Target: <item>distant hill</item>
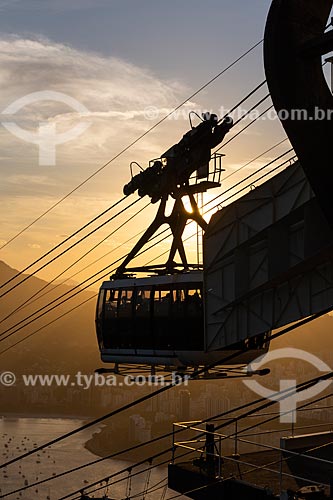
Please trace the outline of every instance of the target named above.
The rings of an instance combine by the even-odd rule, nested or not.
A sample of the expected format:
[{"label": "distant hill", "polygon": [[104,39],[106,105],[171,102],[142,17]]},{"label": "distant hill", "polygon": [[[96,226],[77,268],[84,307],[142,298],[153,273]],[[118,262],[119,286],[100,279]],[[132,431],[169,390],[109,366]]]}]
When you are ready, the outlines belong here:
[{"label": "distant hill", "polygon": [[[21,373],[25,371],[38,373],[37,369],[42,373],[71,373],[81,369],[90,372],[101,365],[95,333],[94,322],[96,299],[91,291],[83,291],[79,295],[60,306],[55,308],[49,313],[4,341],[0,343],[0,351],[22,339],[44,325],[90,298],[89,302],[60,319],[10,350],[4,355],[0,356],[0,368],[18,369]],[[25,302],[48,283],[33,276],[21,285],[0,300],[0,320],[7,316],[10,312]],[[58,297],[72,290],[72,286],[55,284],[49,286],[41,293],[46,295],[27,307],[17,312],[10,318],[0,325],[0,332],[19,322],[40,308],[48,304]],[[0,260],[0,283],[4,283],[19,272]],[[26,275],[22,275],[1,291],[5,290],[26,277]]]},{"label": "distant hill", "polygon": [[[17,342],[84,301],[90,299],[87,303],[48,326],[0,356],[0,373],[7,370],[19,374],[64,374],[73,375],[80,371],[84,374],[92,374],[97,367],[103,366],[99,358],[94,322],[96,298],[93,292],[85,291],[67,302],[6,340],[0,343],[0,352]],[[62,387],[25,387],[21,382],[9,388],[0,385],[0,411],[27,414],[55,415],[59,414],[94,415],[127,403],[151,389],[150,387],[137,388],[129,387],[93,387],[89,391],[70,386]],[[193,418],[203,418],[211,413],[210,406],[215,399],[224,404],[226,399],[231,406],[237,406],[240,400],[249,401],[253,398],[253,393],[245,387],[241,380],[218,380],[203,382],[191,382],[190,387]],[[288,346],[306,350],[316,355],[333,367],[333,317],[326,316],[271,343],[271,349]],[[35,277],[32,277],[0,300],[0,321],[12,310],[24,303],[47,283]],[[14,314],[10,319],[0,325],[0,333],[15,323],[21,324],[24,318],[61,295],[74,289],[67,285],[56,286],[51,284],[46,290],[51,292],[39,300]],[[317,374],[316,368],[305,363],[297,364],[290,360],[281,360],[277,373],[279,369],[291,379],[304,380]],[[180,405],[174,403],[178,392],[174,390],[158,398],[156,405],[172,420]],[[17,271],[0,260],[0,284],[16,275]],[[267,377],[265,384],[272,384],[277,391],[276,370],[273,365],[272,375]],[[122,414],[118,421],[115,433],[123,437],[124,418]],[[150,402],[146,406],[140,407],[140,411],[153,411]],[[98,450],[98,443],[104,440],[104,433],[91,449]]]},{"label": "distant hill", "polygon": [[[69,373],[81,370],[91,373],[96,367],[101,366],[95,332],[94,319],[95,315],[96,299],[92,291],[83,291],[78,296],[53,310],[42,318],[23,329],[5,341],[0,343],[0,351],[58,317],[87,299],[92,298],[89,302],[37,333],[31,338],[23,342],[0,357],[0,366],[14,369],[36,371],[37,367],[42,371]],[[318,355],[324,352],[331,353],[333,346],[333,316],[325,316],[272,343],[272,348],[291,346],[306,350]],[[0,320],[5,317],[8,313],[25,302],[35,293],[48,283],[36,277],[32,277],[0,300]],[[9,327],[21,321],[32,313],[73,288],[67,285],[51,285],[42,293],[49,292],[46,296],[14,314],[10,319],[0,325],[0,333]],[[16,275],[17,271],[0,260],[0,284]],[[23,275],[18,279],[23,279],[27,275]],[[13,281],[10,286],[17,282]]]}]

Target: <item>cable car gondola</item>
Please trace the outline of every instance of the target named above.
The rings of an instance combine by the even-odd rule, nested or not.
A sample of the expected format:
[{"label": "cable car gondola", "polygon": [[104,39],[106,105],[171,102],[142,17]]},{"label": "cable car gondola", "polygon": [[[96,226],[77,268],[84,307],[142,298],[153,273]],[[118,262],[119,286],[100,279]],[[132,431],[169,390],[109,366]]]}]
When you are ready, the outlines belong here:
[{"label": "cable car gondola", "polygon": [[[220,143],[233,124],[231,118],[226,118],[220,125],[216,115],[204,115],[201,123],[185,135],[180,142],[171,148],[145,170],[134,177],[124,188],[124,193],[128,195],[138,190],[139,196],[150,196],[152,203],[161,202],[155,219],[112,277],[102,284],[99,294],[96,316],[96,330],[102,361],[106,363],[174,367],[181,369],[209,365],[237,353],[227,365],[247,364],[268,350],[268,338],[267,334],[233,345],[227,345],[225,349],[207,352],[205,348],[205,301],[209,299],[204,286],[202,265],[188,264],[182,239],[187,220],[192,219],[205,231],[207,224],[201,215],[194,195],[204,192],[208,189],[220,186],[222,154],[211,155],[211,149]],[[167,264],[137,268],[126,268],[129,263],[163,224],[169,224],[173,235],[173,239]],[[170,216],[165,215],[167,199],[174,198],[174,206]],[[182,199],[185,195],[190,199],[192,211],[186,212]],[[177,250],[182,264],[174,263]],[[135,277],[136,273],[151,274],[147,277]],[[214,168],[210,172],[209,165],[210,161]]]},{"label": "cable car gondola", "polygon": [[266,351],[267,337],[262,338],[262,345],[258,345],[258,339],[252,339],[252,350],[250,343],[234,345],[223,351],[205,352],[204,331],[204,307],[202,271],[192,271],[187,273],[145,278],[127,278],[104,282],[101,288],[98,301],[96,322],[98,339],[102,361],[108,363],[161,365],[179,367],[210,365],[241,350],[245,351],[233,359],[232,364],[246,364],[253,360],[253,353],[258,356]]}]

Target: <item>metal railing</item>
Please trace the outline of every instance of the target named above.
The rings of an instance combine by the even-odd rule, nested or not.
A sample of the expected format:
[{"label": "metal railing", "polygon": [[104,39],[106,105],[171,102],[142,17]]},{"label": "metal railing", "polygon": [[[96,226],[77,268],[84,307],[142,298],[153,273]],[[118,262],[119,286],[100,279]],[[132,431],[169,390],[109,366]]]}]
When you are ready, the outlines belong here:
[{"label": "metal railing", "polygon": [[[333,422],[296,426],[292,422],[290,426],[279,429],[260,430],[249,433],[244,433],[240,427],[241,414],[235,417],[223,418],[213,421],[206,427],[206,423],[201,421],[181,422],[173,423],[173,463],[177,462],[176,453],[177,449],[184,449],[200,458],[193,461],[199,468],[204,467],[207,473],[220,481],[228,479],[224,474],[227,462],[236,464],[241,478],[245,475],[257,471],[266,471],[278,477],[280,495],[283,490],[284,478],[290,478],[308,485],[316,485],[320,487],[330,487],[330,477],[327,483],[320,482],[301,475],[293,474],[284,469],[284,465],[293,458],[310,461],[317,465],[332,468],[333,461],[307,454],[333,444],[333,423]],[[326,426],[326,432],[332,432],[327,442],[301,453],[246,438],[266,437],[270,435],[278,435],[283,434],[284,438],[300,436],[305,431],[322,429]],[[245,459],[241,458],[240,448],[245,445],[248,449],[245,454],[260,450],[275,452],[277,458],[274,462],[262,465],[251,462],[248,455]],[[222,433],[211,430],[218,423],[226,423],[231,420],[235,420],[230,423],[231,431],[227,433]],[[273,412],[271,413],[261,413],[250,415],[248,419],[256,419],[268,416],[274,416],[279,417],[280,413]],[[317,410],[330,410],[333,406],[299,409],[303,414]],[[175,440],[180,432],[192,432],[191,439]],[[223,452],[227,443],[231,443],[232,453],[227,454]],[[240,472],[240,465],[250,467],[250,471]],[[260,426],[260,421],[255,427]],[[209,441],[210,445],[206,446]]]}]

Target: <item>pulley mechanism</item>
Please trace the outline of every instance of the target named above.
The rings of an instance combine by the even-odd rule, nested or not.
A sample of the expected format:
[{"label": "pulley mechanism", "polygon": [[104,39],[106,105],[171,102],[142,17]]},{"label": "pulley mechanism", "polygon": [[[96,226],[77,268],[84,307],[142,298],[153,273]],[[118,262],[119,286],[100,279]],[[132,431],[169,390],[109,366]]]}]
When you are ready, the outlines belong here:
[{"label": "pulley mechanism", "polygon": [[233,125],[233,121],[230,117],[226,117],[219,125],[218,118],[216,114],[204,113],[200,124],[192,129],[184,135],[180,142],[174,145],[169,149],[158,159],[152,161],[150,166],[145,170],[134,176],[129,183],[124,186],[123,191],[126,196],[133,194],[136,190],[141,198],[148,195],[153,203],[161,200],[164,195],[176,193],[178,189],[187,184],[192,173],[197,171],[200,178],[207,177],[209,164],[211,157],[211,150],[222,142],[226,134]]},{"label": "pulley mechanism", "polygon": [[[194,220],[204,231],[207,225],[200,212],[194,194],[203,193],[208,189],[220,186],[221,166],[222,155],[216,154],[212,155],[211,150],[221,143],[233,125],[233,121],[230,117],[226,117],[220,122],[216,114],[204,113],[202,117],[202,121],[183,136],[181,140],[169,149],[159,158],[151,161],[149,167],[131,178],[131,182],[125,185],[123,191],[126,196],[137,192],[140,197],[149,196],[153,204],[160,201],[160,205],[155,219],[117,270],[116,277],[122,277],[128,271],[133,272],[152,271],[164,274],[173,274],[178,267],[186,271],[192,268],[198,268],[198,265],[188,264],[185,253],[182,238],[186,223],[190,219]],[[170,225],[173,236],[173,241],[167,263],[162,265],[139,268],[125,269],[128,264],[161,226],[166,223]],[[170,195],[175,201],[171,215],[165,215],[167,201]],[[189,196],[192,212],[186,211],[182,200],[183,196]],[[181,259],[181,264],[177,264],[174,259],[177,250]],[[213,171],[209,172],[211,159],[213,164]]]}]

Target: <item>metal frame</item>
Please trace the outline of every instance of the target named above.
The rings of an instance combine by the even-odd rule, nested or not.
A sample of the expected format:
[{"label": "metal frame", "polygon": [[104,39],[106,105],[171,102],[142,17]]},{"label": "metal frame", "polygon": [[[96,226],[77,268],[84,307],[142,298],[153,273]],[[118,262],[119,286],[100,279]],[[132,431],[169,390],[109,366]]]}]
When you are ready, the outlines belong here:
[{"label": "metal frame", "polygon": [[296,163],[213,216],[204,238],[205,269],[204,273],[206,314],[205,318],[206,342],[206,351],[213,351],[247,338],[271,331],[330,306],[333,300],[333,233],[321,211],[301,166]]},{"label": "metal frame", "polygon": [[[179,422],[173,423],[173,445],[172,464],[177,464],[176,449],[183,449],[200,454],[200,459],[196,461],[190,460],[193,464],[203,468],[216,479],[226,479],[224,475],[223,464],[229,461],[235,462],[240,465],[251,466],[249,471],[264,470],[279,476],[280,493],[282,493],[284,477],[291,477],[306,483],[320,486],[324,483],[312,480],[307,477],[300,477],[286,473],[280,465],[290,458],[305,459],[319,465],[331,466],[333,462],[327,459],[295,451],[283,445],[281,439],[284,441],[293,438],[304,437],[304,431],[317,430],[327,436],[327,445],[332,445],[332,422],[297,426],[293,422],[290,427],[286,427],[269,431],[257,431],[250,433],[244,433],[239,425],[243,418],[241,414],[210,421],[210,426],[201,421]],[[241,457],[240,450],[241,445],[250,449],[242,450],[244,454],[257,453],[263,451],[275,451],[280,455],[279,463],[275,462],[261,465],[244,461]],[[280,447],[262,443],[261,436],[266,436],[268,432],[272,435],[280,438]],[[225,434],[214,430],[214,423],[230,422],[231,431]],[[268,413],[259,413],[248,416],[248,420],[269,416],[280,416],[280,412],[270,412]],[[181,440],[175,439],[181,430],[186,433],[190,431],[196,433],[198,437],[192,436],[187,439]],[[232,455],[223,453],[223,448],[226,442],[231,442]],[[321,408],[305,408],[298,411],[307,413]],[[211,442],[211,446],[207,448],[207,441]],[[276,469],[270,468],[276,463]],[[320,409],[333,408],[325,406]],[[313,434],[308,434],[310,439]]]},{"label": "metal frame", "polygon": [[[323,110],[326,114],[333,111],[333,98],[323,71],[322,56],[333,50],[333,31],[324,33],[333,4],[333,0],[273,0],[267,21],[265,34],[264,47],[265,70],[268,85],[276,111],[287,111],[290,116],[282,120],[282,124],[296,152],[312,188],[325,215],[331,226],[333,226],[333,218],[331,190],[333,185],[332,148],[333,123],[332,118],[316,119],[316,109]],[[309,119],[293,119],[291,113],[295,110],[303,110],[307,112]]]},{"label": "metal frame", "polygon": [[165,384],[165,380],[158,377],[163,374],[163,376],[172,375],[179,378],[179,385],[190,378],[191,381],[200,380],[233,379],[237,378],[242,379],[252,377],[261,374],[257,372],[246,371],[246,365],[239,366],[234,368],[230,367],[216,367],[208,369],[199,375],[192,378],[194,372],[202,369],[205,367],[200,365],[193,367],[180,370],[180,368],[175,366],[155,365],[136,365],[120,363],[114,363],[113,368],[101,368],[96,370],[96,373],[103,374],[113,374],[123,376],[123,377],[132,376],[133,380],[142,376],[147,377],[150,384],[158,386],[160,382]]},{"label": "metal frame", "polygon": [[[199,209],[194,194],[203,193],[212,188],[220,187],[221,174],[223,170],[221,167],[222,154],[214,153],[211,158],[212,169],[207,171],[204,176],[197,172],[195,176],[191,176],[185,185],[179,186],[172,193],[166,192],[162,198],[155,218],[142,236],[119,267],[113,278],[118,278],[125,277],[127,272],[154,272],[160,274],[171,274],[181,271],[188,271],[191,269],[202,269],[202,265],[188,263],[182,237],[188,220],[194,220],[200,228],[205,231],[207,227],[207,223],[202,216]],[[126,267],[136,256],[163,224],[168,224],[172,232],[173,240],[166,264],[153,265],[130,268]],[[170,195],[175,199],[171,214],[166,217],[166,205]],[[190,201],[192,212],[187,212],[182,200],[184,196],[188,196]],[[181,263],[175,263],[175,258],[177,250],[181,259]],[[206,177],[206,180],[200,182],[198,181]],[[190,180],[194,180],[195,183],[190,184]]]}]

